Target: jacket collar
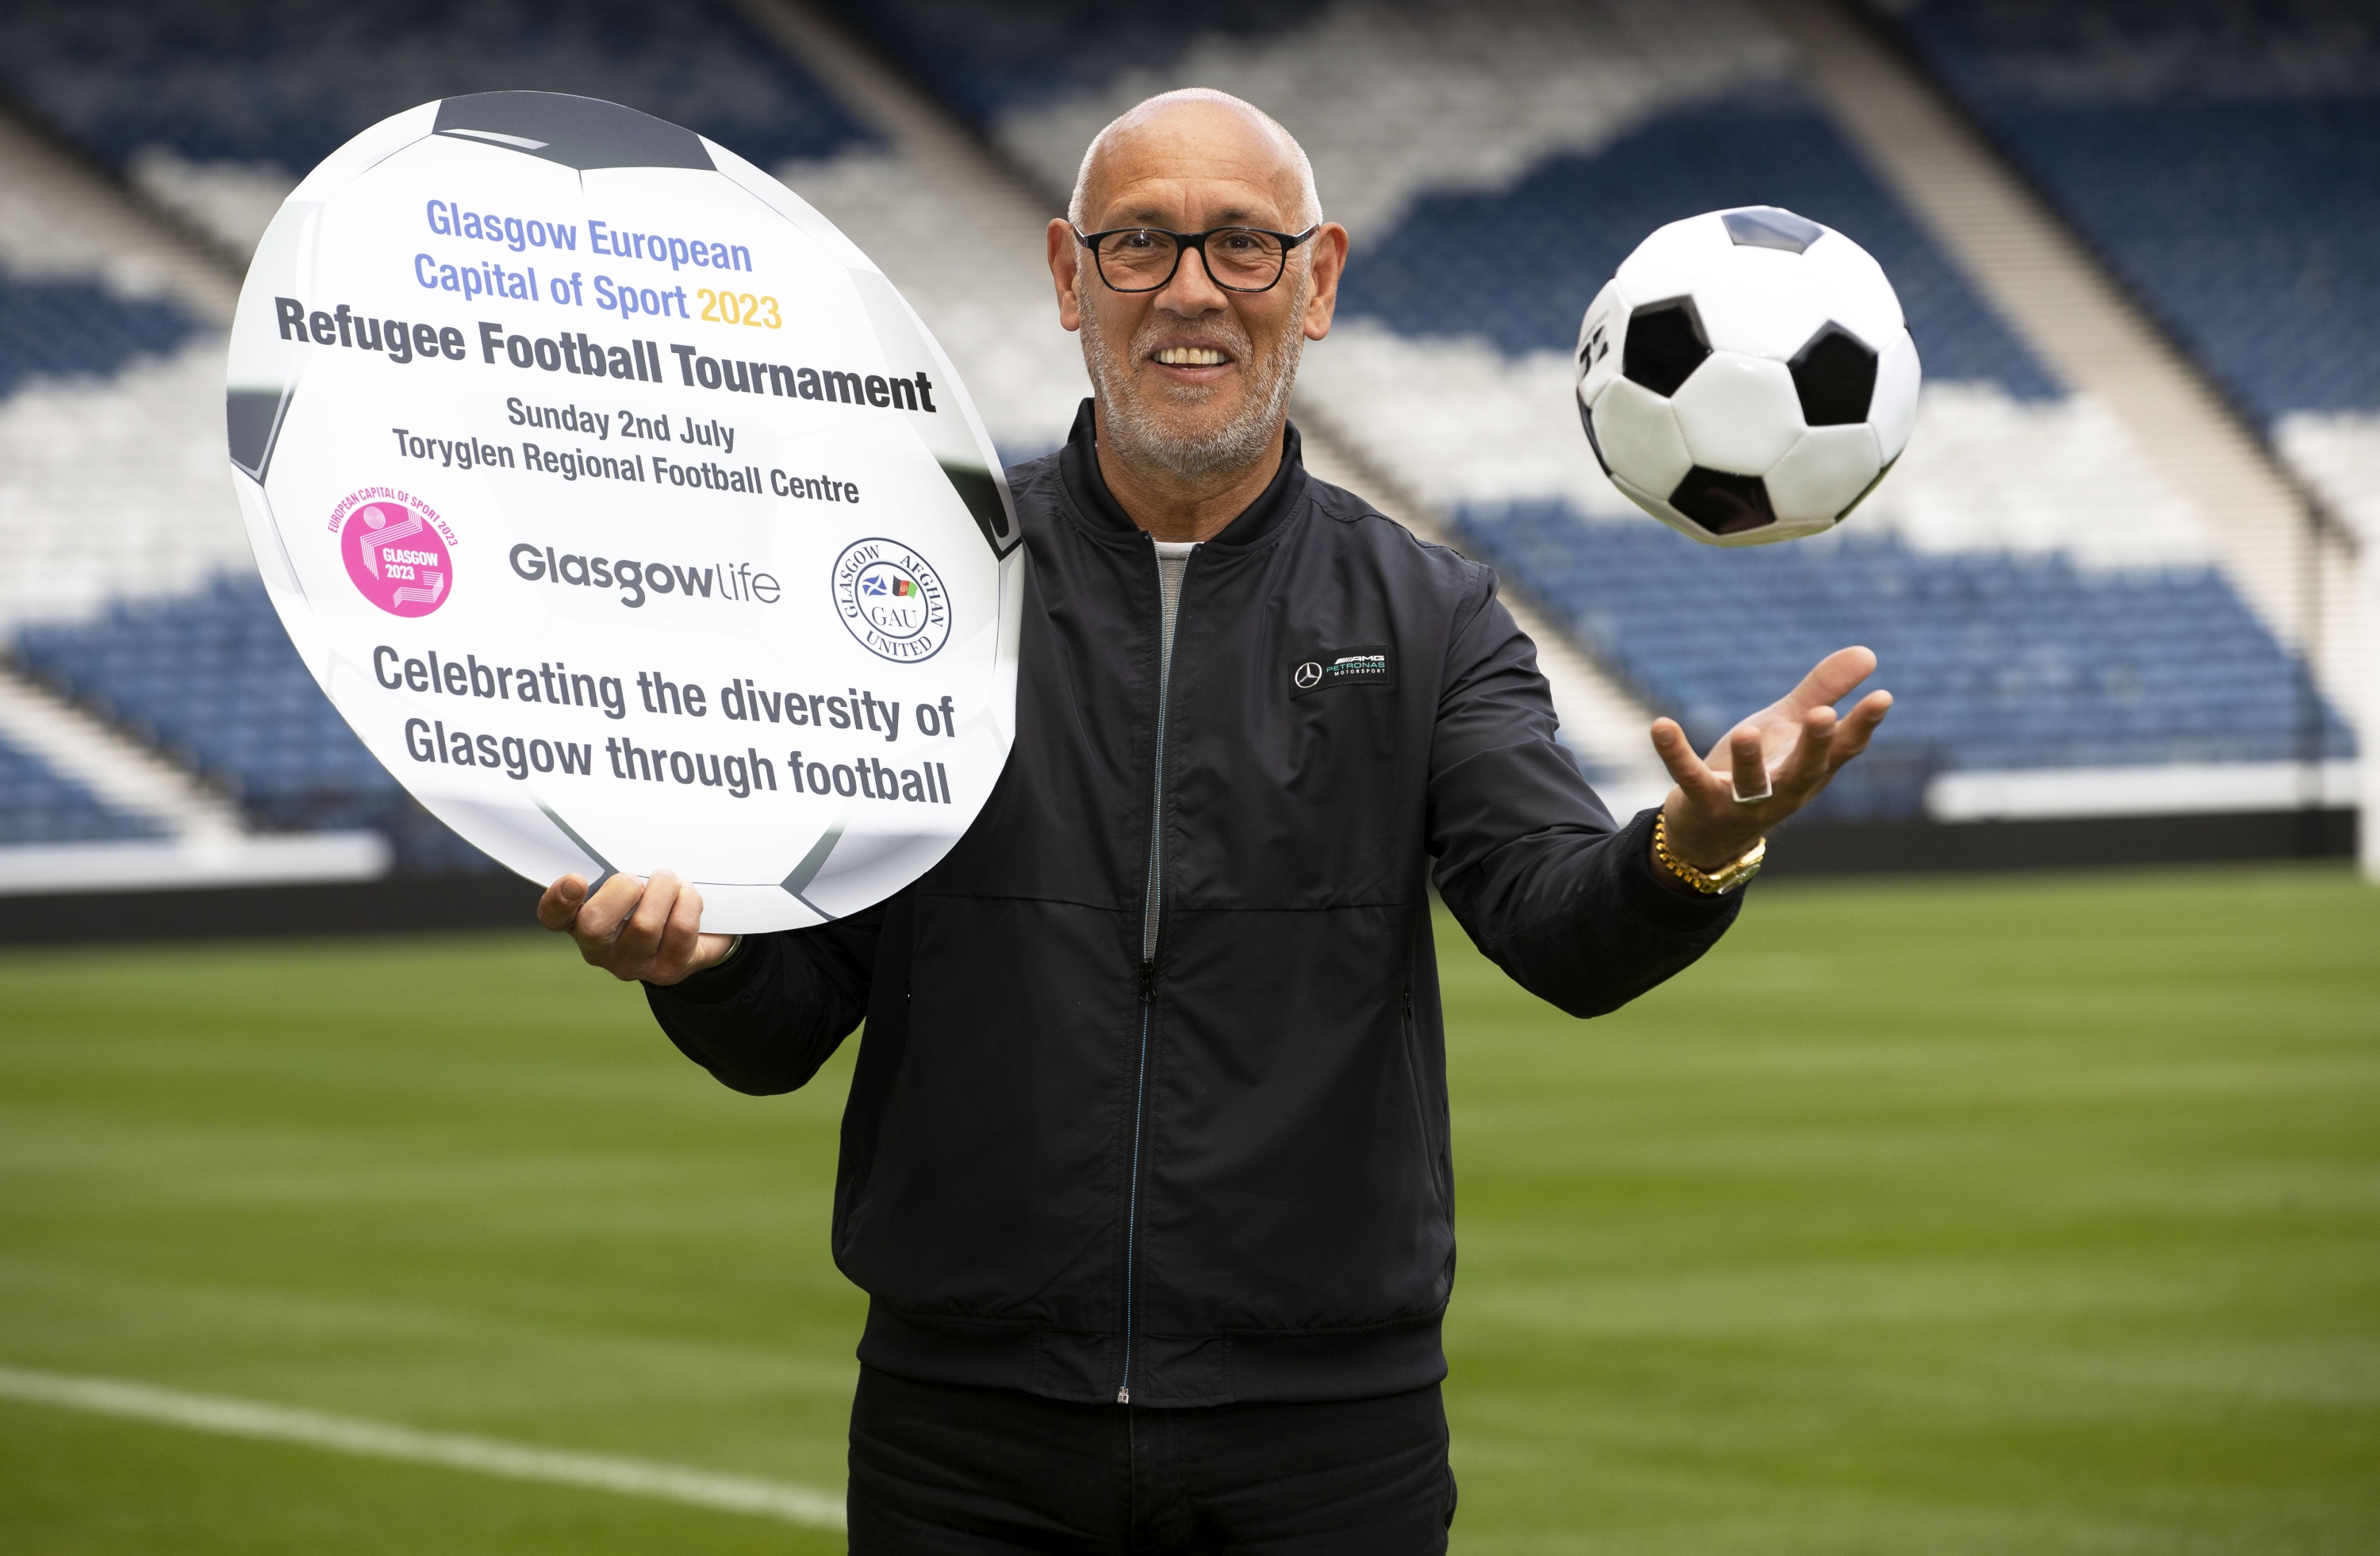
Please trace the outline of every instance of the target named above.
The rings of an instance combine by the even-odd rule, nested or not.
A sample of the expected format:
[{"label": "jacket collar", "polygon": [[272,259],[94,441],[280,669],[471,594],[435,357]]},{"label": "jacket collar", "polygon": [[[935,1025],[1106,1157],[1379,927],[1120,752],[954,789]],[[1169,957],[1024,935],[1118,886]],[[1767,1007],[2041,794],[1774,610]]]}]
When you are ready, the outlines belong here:
[{"label": "jacket collar", "polygon": [[[1098,528],[1132,535],[1139,529],[1114,499],[1099,469],[1096,450],[1095,401],[1085,398],[1059,458],[1059,474],[1076,509]],[[1305,492],[1300,434],[1293,422],[1286,426],[1281,465],[1269,485],[1208,544],[1227,546],[1249,545],[1269,533],[1294,510]]]}]

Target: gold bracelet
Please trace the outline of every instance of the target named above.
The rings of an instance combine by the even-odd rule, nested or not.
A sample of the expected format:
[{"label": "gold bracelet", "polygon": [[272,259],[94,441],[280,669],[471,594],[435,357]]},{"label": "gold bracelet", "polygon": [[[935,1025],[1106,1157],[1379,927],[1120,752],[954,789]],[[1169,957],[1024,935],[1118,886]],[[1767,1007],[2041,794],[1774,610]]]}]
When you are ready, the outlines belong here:
[{"label": "gold bracelet", "polygon": [[1657,815],[1653,842],[1656,857],[1665,868],[1702,895],[1724,894],[1740,888],[1759,871],[1765,859],[1766,837],[1756,842],[1750,851],[1714,872],[1705,871],[1679,858],[1669,847],[1666,833],[1666,815]]}]

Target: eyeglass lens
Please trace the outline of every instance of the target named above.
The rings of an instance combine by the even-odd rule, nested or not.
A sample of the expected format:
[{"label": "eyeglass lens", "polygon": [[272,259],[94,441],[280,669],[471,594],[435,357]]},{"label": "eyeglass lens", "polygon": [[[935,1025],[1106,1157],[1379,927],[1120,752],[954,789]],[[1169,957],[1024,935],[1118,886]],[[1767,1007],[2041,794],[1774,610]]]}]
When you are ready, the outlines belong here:
[{"label": "eyeglass lens", "polygon": [[[1123,291],[1155,289],[1164,285],[1175,268],[1178,243],[1170,234],[1154,229],[1130,229],[1102,237],[1095,252],[1102,276],[1111,287]],[[1205,245],[1206,261],[1216,284],[1232,289],[1262,290],[1273,286],[1282,272],[1286,251],[1281,239],[1269,233],[1249,228],[1225,228],[1208,235]]]}]

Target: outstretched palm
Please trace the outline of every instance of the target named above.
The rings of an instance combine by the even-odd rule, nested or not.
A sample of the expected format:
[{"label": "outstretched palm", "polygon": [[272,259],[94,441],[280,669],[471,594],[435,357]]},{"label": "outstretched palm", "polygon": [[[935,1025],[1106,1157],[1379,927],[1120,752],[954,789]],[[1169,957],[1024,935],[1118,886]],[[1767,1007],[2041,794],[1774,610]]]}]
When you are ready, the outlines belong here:
[{"label": "outstretched palm", "polygon": [[1840,768],[1864,749],[1892,704],[1889,692],[1873,691],[1840,718],[1833,706],[1876,671],[1876,656],[1864,646],[1840,650],[1820,662],[1789,695],[1741,722],[1704,757],[1698,757],[1675,720],[1659,718],[1651,728],[1656,748],[1677,784],[1663,805],[1666,828],[1672,852],[1699,868],[1714,869],[1747,852],[1755,841],[1816,796]]}]

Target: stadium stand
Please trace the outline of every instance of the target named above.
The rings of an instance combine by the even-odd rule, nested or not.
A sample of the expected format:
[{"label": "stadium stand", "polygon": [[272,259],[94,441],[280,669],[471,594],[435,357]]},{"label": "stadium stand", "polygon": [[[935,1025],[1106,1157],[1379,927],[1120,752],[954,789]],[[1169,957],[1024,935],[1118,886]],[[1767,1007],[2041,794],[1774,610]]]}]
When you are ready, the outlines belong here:
[{"label": "stadium stand", "polygon": [[2380,11],[2363,0],[2302,0],[2284,7],[2231,0],[2092,0],[2052,7],[1966,0],[1926,0],[1898,14],[1900,33],[2171,332],[2191,349],[2339,513],[2380,538]]},{"label": "stadium stand", "polygon": [[0,845],[48,845],[137,839],[158,836],[158,830],[152,822],[105,806],[85,787],[63,777],[32,754],[0,740]]},{"label": "stadium stand", "polygon": [[1055,324],[1042,239],[1050,208],[947,110],[835,20],[799,6],[756,6],[756,16],[869,126],[872,140],[827,157],[796,157],[774,164],[771,170],[835,224],[885,270],[961,370],[974,404],[1009,465],[1045,453],[1062,438],[1088,386],[1076,341]]},{"label": "stadium stand", "polygon": [[[91,234],[34,222],[15,230],[8,269],[39,268],[41,274],[0,274],[0,531],[13,562],[0,584],[0,621],[15,667],[244,798],[252,829],[338,830],[369,820],[411,841],[410,857],[430,868],[453,868],[457,845],[396,796],[298,664],[256,585],[209,582],[248,567],[246,543],[222,468],[221,333],[200,301],[167,291],[132,293],[93,261]],[[12,742],[0,785],[0,845],[162,839],[164,816],[122,811]],[[231,605],[253,660],[280,656],[260,675],[224,675],[225,605]],[[255,711],[232,725],[233,743],[196,737],[222,714],[226,691]],[[323,772],[292,774],[263,748],[330,753],[307,760]],[[202,794],[180,820],[202,832],[218,823]],[[351,803],[325,804],[323,776],[348,785]],[[270,725],[275,739],[237,743]],[[86,759],[107,742],[77,742]],[[37,234],[58,234],[45,254]]]},{"label": "stadium stand", "polygon": [[492,869],[485,858],[419,810],[353,734],[320,691],[280,626],[260,583],[251,578],[221,578],[202,593],[115,604],[94,622],[28,628],[16,640],[19,661],[53,686],[106,715],[235,796],[254,823],[267,831],[378,830],[390,837],[405,868],[424,873]]},{"label": "stadium stand", "polygon": [[1776,665],[1811,663],[1849,639],[1869,644],[1892,669],[1895,685],[1924,688],[1901,699],[1876,761],[1852,771],[1860,793],[1828,796],[1864,814],[1913,810],[1925,782],[1942,770],[2290,761],[2313,745],[2341,748],[2349,737],[2335,715],[2296,684],[2297,667],[2216,575],[2204,569],[2114,578],[2082,571],[2059,554],[1925,556],[1894,537],[1855,537],[1835,547],[1781,546],[1738,553],[1706,549],[1653,526],[1612,526],[1581,547],[1576,524],[1553,504],[1466,510],[1465,531],[1619,663],[1634,682],[1657,687],[1699,742],[1715,741],[1737,715],[1776,695]]},{"label": "stadium stand", "polygon": [[[540,0],[314,8],[294,0],[43,0],[0,14],[0,91],[151,198],[242,253],[299,172],[363,125],[431,96],[522,84],[610,96],[700,128],[776,170],[883,262],[958,359],[1002,449],[1020,457],[1055,444],[1085,384],[1074,342],[1052,325],[1032,215],[950,136],[943,114],[970,127],[1055,208],[1091,133],[1132,101],[1174,84],[1213,84],[1273,108],[1310,149],[1329,210],[1356,235],[1340,328],[1308,352],[1297,414],[1440,517],[1645,705],[1679,713],[1704,738],[1825,649],[1856,637],[1877,646],[1902,706],[1860,779],[1829,797],[1838,819],[1912,815],[1941,774],[2337,760],[2352,737],[2224,572],[2204,513],[2142,456],[2107,406],[2065,385],[1840,137],[1781,36],[1747,0],[1225,3],[966,6],[949,0],[837,0],[827,7],[939,104],[908,108],[793,5]],[[0,582],[0,626],[21,665],[204,775],[262,829],[373,826],[396,839],[405,869],[448,870],[484,863],[407,801],[315,691],[254,583],[221,477],[219,320],[17,223],[0,239],[0,529],[21,565]],[[1705,209],[1779,202],[1839,225],[1874,250],[1898,283],[1929,372],[1912,451],[1841,535],[1769,551],[1711,553],[1657,528],[1610,488],[1576,428],[1568,355],[1579,313],[1620,257],[1658,223]],[[2230,310],[2202,348],[2290,446],[2358,449],[2376,399],[2361,335],[2316,328],[2373,284],[2325,215],[2173,262],[2175,298]],[[2056,96],[2058,50],[2088,54],[2086,28],[2036,37],[1982,0],[1925,0],[1899,25],[2022,157],[2024,137],[1994,115],[2082,112]],[[2121,176],[2218,127],[2228,98],[2200,82],[2180,116],[2137,133],[2122,93],[2082,69],[2076,91],[2113,142],[2058,199],[2099,198],[2133,249],[2080,221],[2146,296],[2162,296],[2134,271],[2192,238],[2179,194],[2122,190]],[[2310,87],[2244,94],[2303,145],[2345,126],[2365,152],[2328,145],[2257,198],[2345,187],[2371,145],[2358,53]],[[2107,4],[2073,14],[2154,31],[2148,8]],[[2193,0],[2172,10],[2207,37],[2232,9]],[[935,237],[954,224],[999,249],[972,259]],[[2289,298],[2233,309],[2242,289],[2279,287]]]},{"label": "stadium stand", "polygon": [[30,283],[0,276],[0,399],[15,394],[28,379],[42,375],[112,375],[137,355],[168,353],[202,327],[185,311],[164,299],[115,298],[89,283]]},{"label": "stadium stand", "polygon": [[864,128],[728,0],[370,0],[331,7],[292,0],[27,0],[0,11],[0,88],[87,152],[244,256],[298,176],[369,124],[428,100],[489,90],[548,90],[617,100],[710,135],[765,165],[792,157],[825,155],[867,137]]},{"label": "stadium stand", "polygon": [[221,338],[214,327],[173,298],[128,296],[94,280],[29,279],[0,273],[0,532],[12,564],[0,577],[0,629],[21,622],[87,615],[112,598],[184,589],[221,566],[246,563],[246,546],[228,492],[219,490]]},{"label": "stadium stand", "polygon": [[1251,40],[1294,28],[1326,8],[1320,0],[1190,0],[1181,6],[1094,0],[1049,0],[1006,7],[996,17],[966,0],[913,0],[880,6],[856,0],[833,7],[855,30],[898,58],[938,90],[950,108],[981,131],[997,132],[1005,115],[1153,68],[1163,69],[1203,43]]},{"label": "stadium stand", "polygon": [[1709,208],[1767,203],[1800,211],[1856,237],[1888,270],[1923,347],[1929,373],[1945,381],[1994,381],[2020,400],[2055,399],[2058,392],[2048,372],[1985,307],[1908,214],[1860,165],[1821,112],[1789,83],[1772,81],[1712,103],[1688,104],[1624,133],[1594,154],[1550,157],[1505,191],[1427,195],[1351,269],[1342,304],[1354,317],[1378,317],[1400,334],[1416,336],[1484,335],[1508,357],[1569,349],[1594,293],[1644,236],[1667,222]]},{"label": "stadium stand", "polygon": [[[2216,567],[2204,517],[2145,462],[2104,406],[2068,392],[1854,153],[1798,83],[1790,49],[1753,8],[1721,3],[1560,6],[1342,4],[1251,18],[1227,9],[1150,42],[1139,8],[1122,6],[1112,35],[1062,6],[1010,8],[996,25],[937,0],[844,6],[844,13],[1055,191],[1070,184],[1082,146],[1106,119],[1153,90],[1196,83],[1239,92],[1274,110],[1310,148],[1328,210],[1355,231],[1339,330],[1309,352],[1299,414],[1340,431],[1380,468],[1451,515],[1463,543],[1542,602],[1649,704],[1682,714],[1707,739],[1720,710],[1748,711],[1822,650],[1859,638],[1878,647],[1902,704],[1861,783],[1828,797],[1838,818],[1913,814],[1935,772],[2310,760],[2345,753],[2350,734]],[[1576,429],[1568,356],[1584,307],[1618,261],[1655,225],[1705,209],[1772,201],[1839,225],[1874,251],[1898,284],[1928,370],[1928,385],[1910,455],[1840,536],[1772,551],[1711,553],[1649,524],[1604,481]]]},{"label": "stadium stand", "polygon": [[[391,837],[404,870],[471,872],[493,868],[413,804],[341,722],[290,647],[254,575],[223,465],[221,319],[126,286],[100,248],[18,222],[0,242],[0,523],[14,565],[0,580],[0,626],[18,665],[236,797],[248,825],[263,833],[374,829]],[[103,0],[96,4],[30,4],[0,11],[0,86],[33,116],[237,252],[243,252],[301,171],[370,122],[431,97],[492,88],[543,87],[613,97],[701,129],[768,161],[826,156],[864,145],[868,132],[739,10],[722,0],[650,6],[497,0],[494,4],[317,7],[274,0],[198,5]],[[141,835],[142,821],[69,802],[75,788],[17,753],[0,795],[0,842]]]}]

